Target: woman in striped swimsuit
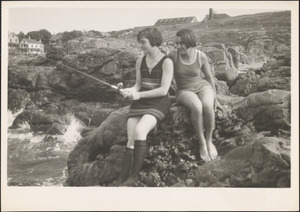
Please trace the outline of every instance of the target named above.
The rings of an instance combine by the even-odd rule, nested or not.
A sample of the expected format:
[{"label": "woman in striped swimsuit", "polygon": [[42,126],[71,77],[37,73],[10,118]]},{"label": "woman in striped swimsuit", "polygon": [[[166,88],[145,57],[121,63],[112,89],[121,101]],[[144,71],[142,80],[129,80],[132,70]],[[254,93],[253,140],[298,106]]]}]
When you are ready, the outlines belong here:
[{"label": "woman in striped swimsuit", "polygon": [[[170,53],[169,56],[172,60],[174,64],[174,75],[177,87],[176,94],[176,101],[177,103],[186,107],[191,111],[191,120],[199,139],[199,148],[200,158],[206,162],[215,159],[218,154],[216,149],[212,141],[212,135],[214,127],[215,118],[214,109],[220,106],[216,98],[216,91],[213,77],[210,71],[208,60],[205,54],[195,48],[196,44],[196,38],[193,32],[188,29],[183,29],[177,32],[176,37],[177,50]],[[203,73],[205,77],[200,76]]]},{"label": "woman in striped swimsuit", "polygon": [[138,178],[139,171],[141,170],[147,150],[147,141],[146,141],[148,133],[156,126],[157,122],[162,121],[169,111],[170,105],[170,101],[168,97],[168,92],[173,75],[173,62],[162,53],[159,48],[162,42],[162,34],[155,28],[147,28],[138,33],[137,38],[141,48],[145,55],[139,58],[136,63],[136,84],[131,88],[127,88],[120,91],[124,97],[128,97],[134,100],[129,110],[127,125],[127,130],[128,140],[123,160],[122,169],[119,178],[119,182],[123,182],[120,186],[133,186]]}]

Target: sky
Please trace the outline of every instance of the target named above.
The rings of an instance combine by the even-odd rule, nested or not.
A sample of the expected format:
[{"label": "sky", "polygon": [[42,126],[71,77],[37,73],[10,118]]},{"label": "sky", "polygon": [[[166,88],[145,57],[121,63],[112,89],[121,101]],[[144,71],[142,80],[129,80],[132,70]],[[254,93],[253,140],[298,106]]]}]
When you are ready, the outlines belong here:
[{"label": "sky", "polygon": [[136,3],[130,2],[65,2],[53,2],[50,4],[47,2],[42,3],[30,2],[25,3],[21,2],[13,2],[16,4],[8,5],[8,31],[18,33],[21,31],[26,34],[30,31],[36,31],[42,29],[46,29],[53,34],[59,32],[77,30],[95,30],[104,32],[131,28],[141,26],[149,26],[154,25],[158,18],[167,18],[195,16],[199,22],[208,14],[209,8],[213,8],[218,14],[225,13],[231,16],[236,16],[250,14],[287,10],[279,4],[272,4],[259,6],[258,2],[245,2],[242,4],[235,2],[170,2],[140,2]]}]

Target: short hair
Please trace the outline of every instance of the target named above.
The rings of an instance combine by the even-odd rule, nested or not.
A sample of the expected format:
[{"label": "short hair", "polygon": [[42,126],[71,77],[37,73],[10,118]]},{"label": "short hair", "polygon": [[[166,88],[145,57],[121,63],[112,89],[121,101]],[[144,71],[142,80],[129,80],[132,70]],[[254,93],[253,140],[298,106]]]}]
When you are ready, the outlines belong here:
[{"label": "short hair", "polygon": [[194,47],[196,46],[196,37],[193,31],[189,29],[183,29],[179,31],[176,33],[176,37],[177,36],[181,38],[181,42],[185,45],[186,45],[187,48]]},{"label": "short hair", "polygon": [[162,42],[162,35],[160,31],[156,28],[146,28],[138,33],[137,38],[138,42],[144,37],[148,39],[152,47],[153,46],[160,46]]}]

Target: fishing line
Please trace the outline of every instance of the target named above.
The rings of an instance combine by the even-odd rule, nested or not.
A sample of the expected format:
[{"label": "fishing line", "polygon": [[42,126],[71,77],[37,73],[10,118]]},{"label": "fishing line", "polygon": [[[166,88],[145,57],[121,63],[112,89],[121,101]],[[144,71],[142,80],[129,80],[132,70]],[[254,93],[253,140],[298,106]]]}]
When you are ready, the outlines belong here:
[{"label": "fishing line", "polygon": [[[118,83],[118,86],[113,85],[106,82],[95,77],[85,73],[69,66],[64,64],[61,64],[61,65],[66,67],[76,72],[92,79],[96,80],[96,81],[111,87],[111,88],[116,89],[118,90],[123,88],[123,83]],[[44,58],[52,62],[57,63],[57,61],[51,59],[45,56],[44,57]]]}]

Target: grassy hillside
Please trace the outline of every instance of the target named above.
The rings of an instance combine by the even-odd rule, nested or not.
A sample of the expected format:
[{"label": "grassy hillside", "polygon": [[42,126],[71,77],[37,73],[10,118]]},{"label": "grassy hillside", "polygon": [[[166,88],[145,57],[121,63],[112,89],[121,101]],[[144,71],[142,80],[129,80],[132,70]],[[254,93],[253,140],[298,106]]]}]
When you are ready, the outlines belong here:
[{"label": "grassy hillside", "polygon": [[[162,26],[157,27],[163,34],[165,40],[173,41],[177,31],[183,28],[187,28],[192,29],[196,34],[200,43],[217,42],[223,43],[226,45],[246,45],[247,39],[242,39],[255,34],[256,36],[273,35],[274,39],[279,36],[282,41],[289,43],[291,27],[291,11],[282,11],[280,12],[261,13],[250,15],[245,15],[232,17],[228,17],[221,19],[205,21],[191,24],[185,24]],[[148,25],[143,27],[135,27],[135,28],[112,32],[112,37],[123,39],[134,46],[137,46],[136,37],[137,33],[144,28],[149,27]]]}]

